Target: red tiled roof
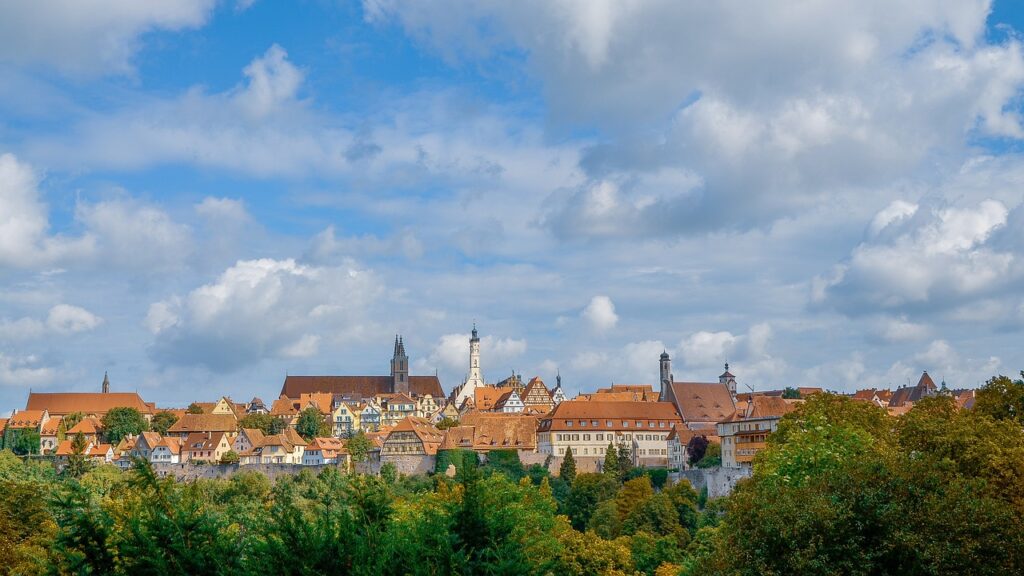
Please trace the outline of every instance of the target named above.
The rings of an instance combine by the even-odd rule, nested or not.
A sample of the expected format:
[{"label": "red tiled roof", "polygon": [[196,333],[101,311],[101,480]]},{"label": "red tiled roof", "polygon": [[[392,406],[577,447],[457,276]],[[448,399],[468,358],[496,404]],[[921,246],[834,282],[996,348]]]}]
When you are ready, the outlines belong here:
[{"label": "red tiled roof", "polygon": [[58,433],[58,429],[63,417],[58,416],[56,417],[51,417],[42,427],[40,431],[40,436],[56,436]]},{"label": "red tiled roof", "polygon": [[186,414],[168,429],[168,433],[173,434],[180,434],[196,432],[233,432],[237,430],[237,421],[233,414]]},{"label": "red tiled roof", "polygon": [[102,423],[98,418],[92,417],[85,417],[66,432],[67,434],[72,435],[79,433],[87,436],[91,435],[95,435],[102,430]]},{"label": "red tiled roof", "polygon": [[12,429],[26,429],[24,428],[38,429],[43,417],[43,410],[24,410],[12,415],[8,420],[6,427]]},{"label": "red tiled roof", "polygon": [[[282,387],[281,394],[291,398],[297,398],[303,393],[320,392],[365,398],[373,397],[379,394],[390,393],[392,388],[393,380],[391,376],[287,376]],[[409,392],[414,395],[423,395],[430,394],[436,398],[445,397],[437,376],[409,376]]]},{"label": "red tiled roof", "polygon": [[735,412],[735,406],[730,391],[723,383],[672,382],[671,386],[676,405],[684,421],[688,423],[695,422],[713,423],[725,420]]},{"label": "red tiled roof", "polygon": [[618,430],[631,431],[640,429],[651,430],[662,428],[661,423],[669,427],[674,424],[683,424],[674,404],[667,402],[620,402],[616,401],[606,402],[598,402],[579,400],[567,400],[556,406],[552,412],[541,419],[540,429],[563,431],[569,430],[586,432],[591,431]]},{"label": "red tiled roof", "polygon": [[47,410],[51,416],[63,416],[76,412],[81,412],[87,415],[92,414],[102,416],[111,409],[117,407],[125,407],[134,408],[143,414],[152,414],[154,411],[152,406],[144,402],[137,393],[112,392],[108,393],[42,393],[34,392],[29,395],[25,410]]}]

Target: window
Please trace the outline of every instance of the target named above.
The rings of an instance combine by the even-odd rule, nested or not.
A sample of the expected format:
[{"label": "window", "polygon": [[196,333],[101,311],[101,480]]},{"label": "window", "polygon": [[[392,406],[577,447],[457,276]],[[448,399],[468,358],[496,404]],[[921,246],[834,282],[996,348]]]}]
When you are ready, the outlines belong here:
[{"label": "window", "polygon": [[584,455],[588,455],[588,448],[584,448]]},{"label": "window", "polygon": [[640,421],[635,421],[636,427],[642,427],[643,425],[644,424]]},{"label": "window", "polygon": [[579,424],[581,427],[585,427],[587,426],[587,422],[585,420],[581,420],[580,419]]},{"label": "window", "polygon": [[604,434],[597,434],[596,436],[596,440],[601,441],[605,440],[604,439]]},{"label": "window", "polygon": [[565,423],[566,427],[571,427],[573,426],[573,422],[570,420],[566,420]]},{"label": "window", "polygon": [[659,422],[659,428],[664,428],[666,425],[667,424],[663,421]]},{"label": "window", "polygon": [[612,421],[611,420],[607,420],[606,422],[606,426],[608,427],[612,427],[613,425]]},{"label": "window", "polygon": [[573,434],[572,436],[572,440],[575,441],[579,441],[579,435],[577,434]]},{"label": "window", "polygon": [[624,428],[628,428],[629,427],[629,423],[628,421],[624,421],[623,420],[622,425]]},{"label": "window", "polygon": [[583,441],[590,441],[591,439],[591,435],[589,434],[584,434],[583,437]]},{"label": "window", "polygon": [[595,427],[599,426],[599,422],[596,420],[592,420],[591,423],[591,425]]}]

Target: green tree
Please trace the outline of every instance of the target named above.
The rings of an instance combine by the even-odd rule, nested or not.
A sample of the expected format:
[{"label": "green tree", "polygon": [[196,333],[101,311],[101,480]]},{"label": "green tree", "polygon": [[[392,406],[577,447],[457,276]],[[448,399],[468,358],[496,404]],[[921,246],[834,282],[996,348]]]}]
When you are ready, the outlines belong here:
[{"label": "green tree", "polygon": [[239,454],[233,450],[229,450],[223,454],[220,460],[220,464],[235,464],[239,463],[240,459]]},{"label": "green tree", "polygon": [[87,459],[85,453],[88,447],[88,443],[83,434],[79,432],[73,436],[70,444],[71,454],[68,456],[67,463],[63,471],[65,475],[75,478],[79,478],[88,471],[90,467],[90,463]]},{"label": "green tree", "polygon": [[567,448],[561,464],[559,468],[559,477],[561,478],[571,486],[576,476],[576,466],[572,448]]},{"label": "green tree", "polygon": [[301,411],[297,420],[295,428],[300,435],[307,440],[317,437],[325,437],[330,435],[330,428],[325,417],[316,407],[310,406]]},{"label": "green tree", "polygon": [[66,435],[68,431],[76,426],[84,418],[84,414],[81,412],[74,412],[63,417],[58,427],[58,440],[62,441],[66,439]]},{"label": "green tree", "polygon": [[167,434],[167,430],[177,422],[178,418],[174,413],[166,411],[160,411],[153,416],[150,424],[152,430],[162,435]]},{"label": "green tree", "polygon": [[617,478],[619,475],[619,470],[618,453],[613,443],[609,442],[602,468],[602,472]]},{"label": "green tree", "polygon": [[382,480],[389,485],[394,485],[398,479],[398,473],[395,465],[390,462],[385,462],[380,469],[380,475]]},{"label": "green tree", "polygon": [[460,424],[459,420],[448,417],[444,417],[435,426],[440,430],[446,430],[453,427],[459,426]]},{"label": "green tree", "polygon": [[706,436],[693,435],[690,439],[687,444],[686,452],[689,464],[693,466],[703,458],[709,444]]},{"label": "green tree", "polygon": [[137,435],[149,429],[147,421],[137,409],[128,407],[116,407],[109,410],[102,418],[103,431],[106,441],[111,444],[116,445],[127,435]]},{"label": "green tree", "polygon": [[563,512],[568,516],[573,527],[578,530],[585,530],[598,505],[615,497],[618,486],[618,480],[604,474],[582,473],[576,476],[563,505]]},{"label": "green tree", "polygon": [[188,414],[203,414],[204,412],[203,408],[197,403],[193,402],[187,407],[186,412]]},{"label": "green tree", "polygon": [[1013,380],[1005,376],[995,376],[977,391],[973,409],[996,420],[1012,420],[1024,425],[1024,371],[1020,372],[1023,379]]},{"label": "green tree", "polygon": [[784,399],[800,399],[801,395],[800,391],[796,388],[792,387],[787,387],[783,390],[782,397]]},{"label": "green tree", "polygon": [[612,540],[620,536],[621,532],[621,522],[616,504],[614,500],[607,500],[597,505],[587,524],[588,531],[592,531],[601,537],[608,540]]},{"label": "green tree", "polygon": [[40,453],[40,436],[39,432],[33,429],[18,429],[13,431],[13,441],[10,443],[12,451],[16,454],[22,456]]},{"label": "green tree", "polygon": [[487,463],[484,469],[488,472],[495,472],[504,474],[512,480],[517,481],[525,476],[526,472],[519,457],[518,451],[513,449],[500,449],[498,450],[491,450],[487,455]]},{"label": "green tree", "polygon": [[370,452],[374,447],[373,443],[362,430],[358,430],[352,437],[347,440],[346,448],[353,462],[358,463],[365,462]]},{"label": "green tree", "polygon": [[618,466],[618,470],[620,479],[624,479],[629,472],[634,468],[630,446],[624,443],[620,443],[617,448]]},{"label": "green tree", "polygon": [[698,468],[709,468],[719,466],[721,465],[721,445],[718,443],[709,443],[702,458],[694,465]]},{"label": "green tree", "polygon": [[249,414],[239,419],[239,427],[242,428],[257,429],[262,431],[262,433],[269,436],[275,434],[277,434],[270,430],[272,429],[274,417],[268,414]]}]

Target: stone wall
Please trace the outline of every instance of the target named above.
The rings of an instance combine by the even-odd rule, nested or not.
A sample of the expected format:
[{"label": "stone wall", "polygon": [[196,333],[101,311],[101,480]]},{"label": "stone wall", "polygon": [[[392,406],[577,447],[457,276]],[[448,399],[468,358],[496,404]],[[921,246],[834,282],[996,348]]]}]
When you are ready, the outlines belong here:
[{"label": "stone wall", "polygon": [[381,455],[381,465],[388,463],[393,464],[399,474],[409,475],[420,474],[427,474],[434,471],[436,461],[436,457],[432,455],[390,454]]},{"label": "stone wall", "polygon": [[670,474],[670,479],[675,482],[683,478],[687,479],[698,493],[706,487],[708,491],[708,497],[713,499],[729,495],[738,481],[751,475],[752,471],[750,467],[738,468],[715,467],[704,469],[693,468]]},{"label": "stone wall", "polygon": [[242,466],[235,464],[196,465],[189,463],[172,464],[168,463],[153,463],[153,468],[159,477],[172,477],[179,481],[193,481],[199,479],[228,479],[241,472],[258,472],[263,474],[272,481],[283,475],[293,475],[305,470],[317,475],[323,470],[329,468],[340,468],[335,464],[328,464],[313,466],[305,466],[297,464],[254,464]]}]

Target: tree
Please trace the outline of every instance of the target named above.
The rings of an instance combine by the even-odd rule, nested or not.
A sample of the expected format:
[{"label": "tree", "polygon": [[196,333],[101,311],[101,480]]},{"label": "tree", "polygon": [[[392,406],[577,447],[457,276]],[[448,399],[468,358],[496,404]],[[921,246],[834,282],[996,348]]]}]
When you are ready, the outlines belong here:
[{"label": "tree", "polygon": [[39,432],[33,429],[17,429],[12,431],[8,437],[9,445],[12,451],[16,454],[20,456],[35,454],[40,454],[40,436]]},{"label": "tree", "polygon": [[977,391],[974,406],[974,410],[998,420],[1013,420],[1024,426],[1024,371],[1020,372],[1023,378],[1015,381],[1005,376],[998,376],[991,379]]},{"label": "tree", "polygon": [[102,419],[104,434],[107,442],[114,445],[118,444],[127,435],[137,435],[149,429],[147,421],[137,409],[128,407],[115,407],[108,411]]},{"label": "tree", "polygon": [[203,408],[197,403],[193,402],[186,408],[186,413],[191,414],[203,414],[204,412]]},{"label": "tree", "polygon": [[166,434],[168,429],[177,422],[179,418],[173,413],[166,411],[161,411],[154,415],[150,424],[152,430],[162,435]]},{"label": "tree", "polygon": [[559,471],[559,476],[571,486],[576,476],[576,467],[572,447],[566,449],[566,453],[560,466]]},{"label": "tree", "polygon": [[236,464],[241,460],[238,454],[233,450],[229,450],[223,454],[220,460],[220,464]]},{"label": "tree", "polygon": [[688,461],[691,466],[697,463],[703,458],[709,443],[705,436],[698,436],[694,435],[688,442],[686,452],[688,457]]},{"label": "tree", "polygon": [[721,445],[717,443],[709,443],[703,456],[696,464],[696,468],[709,468],[719,466],[721,466]]},{"label": "tree", "polygon": [[63,441],[66,437],[67,432],[78,424],[84,418],[84,414],[81,412],[74,412],[63,417],[58,427],[58,440]]},{"label": "tree", "polygon": [[71,453],[68,457],[68,461],[63,471],[65,475],[75,478],[81,477],[89,468],[89,462],[86,458],[85,453],[88,447],[88,443],[82,433],[78,431],[71,440]]},{"label": "tree", "polygon": [[266,414],[248,414],[239,421],[239,428],[251,428],[261,430],[263,434],[270,436],[274,434],[270,431],[273,426],[273,416]]},{"label": "tree", "polygon": [[800,391],[796,388],[792,387],[787,387],[783,390],[782,397],[784,399],[800,399],[801,395]]},{"label": "tree", "polygon": [[617,448],[618,466],[618,470],[620,479],[624,478],[634,466],[633,464],[630,446],[621,442]]},{"label": "tree", "polygon": [[602,472],[610,475],[617,478],[619,474],[618,459],[618,453],[614,444],[610,442],[606,451],[605,457],[602,468]]},{"label": "tree", "polygon": [[446,430],[453,427],[461,425],[460,424],[459,420],[448,417],[445,417],[436,424],[436,428],[440,430]]},{"label": "tree", "polygon": [[326,419],[319,409],[313,406],[309,406],[301,411],[297,420],[295,428],[300,435],[307,440],[317,437],[324,437],[330,435],[330,428]]},{"label": "tree", "polygon": [[369,453],[374,447],[373,443],[362,430],[359,430],[347,441],[346,448],[353,462],[358,463],[366,461]]},{"label": "tree", "polygon": [[501,473],[505,474],[511,480],[516,481],[525,476],[526,472],[519,457],[518,451],[513,449],[500,449],[496,450],[491,450],[487,455],[487,461],[485,470]]},{"label": "tree", "polygon": [[618,484],[617,479],[605,474],[583,473],[576,476],[564,501],[563,511],[570,519],[573,528],[580,530],[586,529],[594,512],[601,503],[610,500],[615,497]]},{"label": "tree", "polygon": [[391,462],[385,462],[380,469],[380,476],[383,481],[389,485],[393,485],[397,482],[398,474],[396,466]]}]

